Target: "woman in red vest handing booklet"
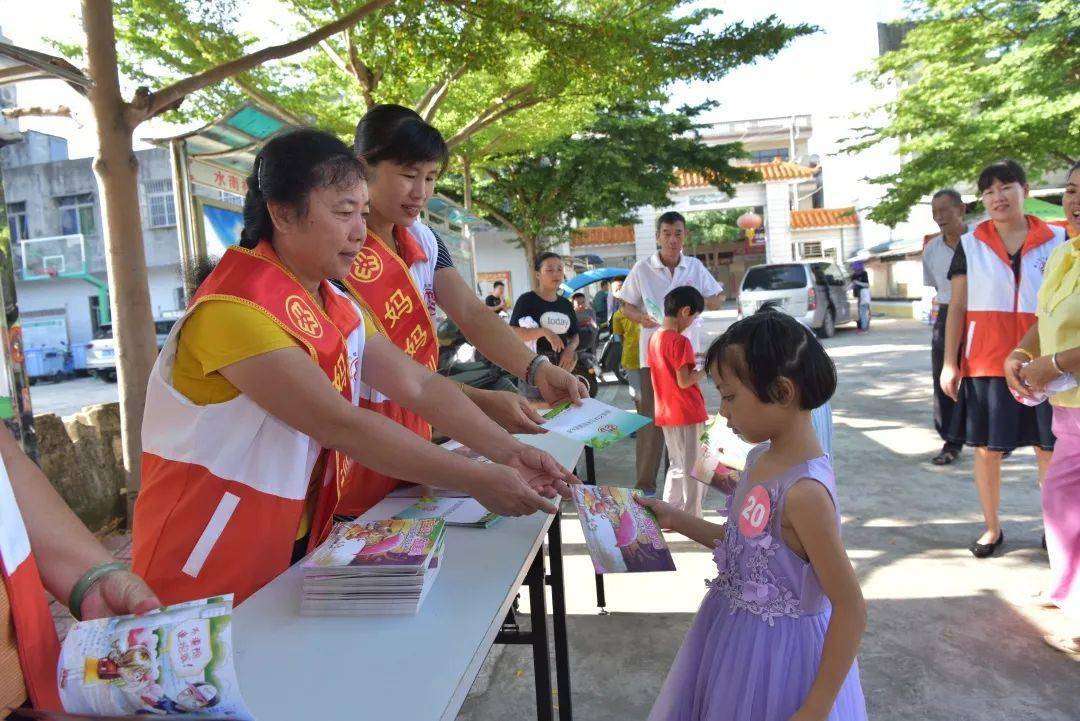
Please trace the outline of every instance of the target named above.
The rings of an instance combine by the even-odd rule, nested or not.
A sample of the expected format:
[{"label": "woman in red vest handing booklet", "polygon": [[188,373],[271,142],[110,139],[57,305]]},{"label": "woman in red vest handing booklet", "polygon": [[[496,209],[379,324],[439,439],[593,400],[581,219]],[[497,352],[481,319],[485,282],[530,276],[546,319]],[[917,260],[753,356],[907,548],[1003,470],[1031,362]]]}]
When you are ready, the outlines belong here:
[{"label": "woman in red vest handing booklet", "polygon": [[1034,446],[1041,484],[1053,450],[1052,415],[1048,403],[1033,407],[1021,404],[1009,391],[1003,371],[1005,360],[1036,321],[1037,299],[1049,255],[1066,240],[1064,230],[1023,212],[1028,190],[1025,173],[1015,161],[1005,160],[988,165],[979,176],[977,187],[990,218],[962,236],[948,273],[953,287],[946,328],[945,361],[939,382],[943,391],[957,402],[947,434],[948,440],[975,447],[975,477],[986,529],[968,548],[978,559],[993,555],[1005,540],[999,517],[1002,454],[1020,447]]},{"label": "woman in red vest handing booklet", "polygon": [[[585,398],[588,391],[569,373],[527,349],[501,318],[485,305],[456,269],[443,241],[419,217],[434,193],[434,185],[450,154],[442,135],[411,109],[396,105],[377,105],[367,112],[357,125],[354,149],[365,165],[371,204],[367,241],[343,282],[352,296],[363,305],[382,333],[413,359],[435,371],[439,357],[434,318],[440,307],[485,357],[523,379],[531,378],[547,402]],[[542,419],[517,393],[481,390],[463,386],[461,390],[491,418],[511,432],[539,433]],[[360,515],[394,488],[399,478],[364,465],[353,465],[344,488],[338,512],[343,515]],[[429,441],[432,428],[413,412],[381,394],[364,391],[361,403]]]},{"label": "woman in red vest handing booklet", "polygon": [[[365,321],[352,300],[328,281],[348,277],[367,238],[368,193],[362,165],[342,141],[318,130],[297,130],[271,139],[258,154],[248,182],[241,247],[230,248],[197,290],[187,314],[176,324],[155,365],[148,386],[143,432],[142,490],[135,507],[133,567],[167,603],[233,592],[240,603],[326,537],[341,489],[354,459],[394,478],[466,491],[493,512],[506,516],[557,511],[547,499],[566,492],[571,474],[547,455],[516,440],[469,401],[456,385],[409,358]],[[406,409],[452,433],[454,438],[495,462],[486,465],[443,450],[379,414],[357,406],[363,388],[392,397]],[[412,319],[403,309],[400,320]]]},{"label": "woman in red vest handing booklet", "polygon": [[6,427],[0,426],[0,590],[0,718],[7,717],[6,709],[29,703],[38,710],[61,710],[56,673],[59,645],[46,591],[67,604],[77,619],[147,612],[161,605],[147,585],[113,557],[78,519],[34,463],[23,452]]}]

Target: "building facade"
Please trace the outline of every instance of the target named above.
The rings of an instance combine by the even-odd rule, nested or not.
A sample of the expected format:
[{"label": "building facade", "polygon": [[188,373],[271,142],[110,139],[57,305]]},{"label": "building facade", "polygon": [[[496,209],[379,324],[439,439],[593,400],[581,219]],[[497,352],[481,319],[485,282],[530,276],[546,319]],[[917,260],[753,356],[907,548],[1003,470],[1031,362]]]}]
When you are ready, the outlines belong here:
[{"label": "building facade", "polygon": [[[24,340],[28,349],[64,338],[79,364],[80,350],[99,333],[104,317],[100,309],[107,296],[100,291],[107,284],[101,203],[91,158],[67,159],[67,144],[61,138],[27,130],[22,141],[0,150],[19,305],[24,322]],[[183,308],[183,286],[179,270],[179,253],[169,157],[165,150],[137,150],[139,199],[153,315],[160,318]]]},{"label": "building facade", "polygon": [[671,188],[668,205],[661,207],[646,206],[638,211],[638,223],[620,228],[584,228],[571,236],[571,254],[597,255],[608,265],[630,265],[656,251],[655,221],[664,211],[677,210],[692,223],[695,214],[711,211],[753,211],[763,219],[763,227],[750,239],[703,247],[696,244],[692,233],[685,252],[700,258],[724,285],[729,298],[734,298],[746,269],[756,264],[817,259],[843,260],[862,247],[859,215],[855,207],[824,208],[826,168],[809,151],[813,128],[809,114],[784,117],[752,119],[720,123],[702,131],[703,141],[712,144],[740,142],[750,157],[744,163],[761,174],[760,182],[738,184],[732,196],[716,190],[703,175],[683,172],[677,173],[677,183]]}]

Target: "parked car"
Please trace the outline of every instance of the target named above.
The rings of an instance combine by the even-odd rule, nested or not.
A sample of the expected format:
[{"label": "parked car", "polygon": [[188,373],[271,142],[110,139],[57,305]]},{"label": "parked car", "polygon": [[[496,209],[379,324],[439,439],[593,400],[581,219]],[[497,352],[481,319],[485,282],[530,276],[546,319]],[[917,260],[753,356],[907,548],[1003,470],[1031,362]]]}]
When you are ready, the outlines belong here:
[{"label": "parked car", "polygon": [[818,261],[758,265],[748,269],[742,280],[738,297],[738,313],[740,318],[752,314],[767,304],[794,317],[813,329],[822,337],[832,337],[838,324],[858,321],[857,302],[852,294],[850,277],[835,263]]},{"label": "parked car", "polygon": [[[116,351],[111,324],[102,324],[94,335],[94,339],[87,345],[86,366],[89,373],[93,376],[111,383],[117,381],[116,360]],[[162,348],[168,335],[177,319],[163,319],[155,321],[155,329],[158,351]]]}]

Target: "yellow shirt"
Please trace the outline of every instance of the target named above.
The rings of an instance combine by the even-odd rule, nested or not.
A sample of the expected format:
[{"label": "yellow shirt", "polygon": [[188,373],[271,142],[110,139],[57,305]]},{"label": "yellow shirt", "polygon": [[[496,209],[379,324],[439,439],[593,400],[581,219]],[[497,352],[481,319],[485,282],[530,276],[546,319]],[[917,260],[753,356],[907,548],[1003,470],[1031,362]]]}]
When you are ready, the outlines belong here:
[{"label": "yellow shirt", "polygon": [[7,707],[19,707],[27,698],[27,691],[18,655],[12,614],[6,588],[2,580],[0,580],[0,720],[8,716]]},{"label": "yellow shirt", "polygon": [[[185,321],[180,331],[171,385],[196,405],[222,403],[237,397],[241,392],[220,373],[220,369],[246,359],[284,348],[304,347],[265,313],[248,305],[224,300],[208,300],[197,307]],[[297,540],[307,535],[314,508],[315,492],[310,492],[303,517],[297,532]],[[365,315],[364,324],[366,338],[375,333],[376,326]],[[315,473],[321,476],[321,466],[315,469]]]},{"label": "yellow shirt", "polygon": [[[1055,249],[1045,267],[1043,283],[1039,291],[1037,308],[1040,351],[1043,355],[1066,351],[1080,345],[1080,236]],[[1080,408],[1080,387],[1050,396],[1051,405],[1070,408]]]},{"label": "yellow shirt", "polygon": [[627,370],[635,370],[640,368],[639,347],[640,325],[632,321],[625,316],[620,308],[612,315],[612,332],[622,337],[622,348],[621,367]]}]

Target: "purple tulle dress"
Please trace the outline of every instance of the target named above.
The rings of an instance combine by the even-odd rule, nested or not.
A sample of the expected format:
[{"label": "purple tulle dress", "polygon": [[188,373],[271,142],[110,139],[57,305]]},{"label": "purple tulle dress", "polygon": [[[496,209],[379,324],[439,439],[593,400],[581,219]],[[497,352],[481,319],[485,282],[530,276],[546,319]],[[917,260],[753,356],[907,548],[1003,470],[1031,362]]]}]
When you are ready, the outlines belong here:
[{"label": "purple tulle dress", "polygon": [[[832,609],[811,567],[784,544],[780,528],[784,499],[791,486],[802,478],[814,479],[826,487],[836,504],[835,478],[827,455],[792,468],[761,486],[769,497],[770,513],[757,521],[763,531],[748,539],[740,530],[738,509],[744,509],[750,489],[746,471],[731,498],[724,542],[718,543],[713,555],[720,575],[707,584],[709,589],[651,712],[648,721],[787,721],[800,707],[815,678]],[[857,662],[852,667],[836,699],[828,721],[861,721],[867,719]],[[753,450],[746,466],[750,467],[765,447]]]}]

